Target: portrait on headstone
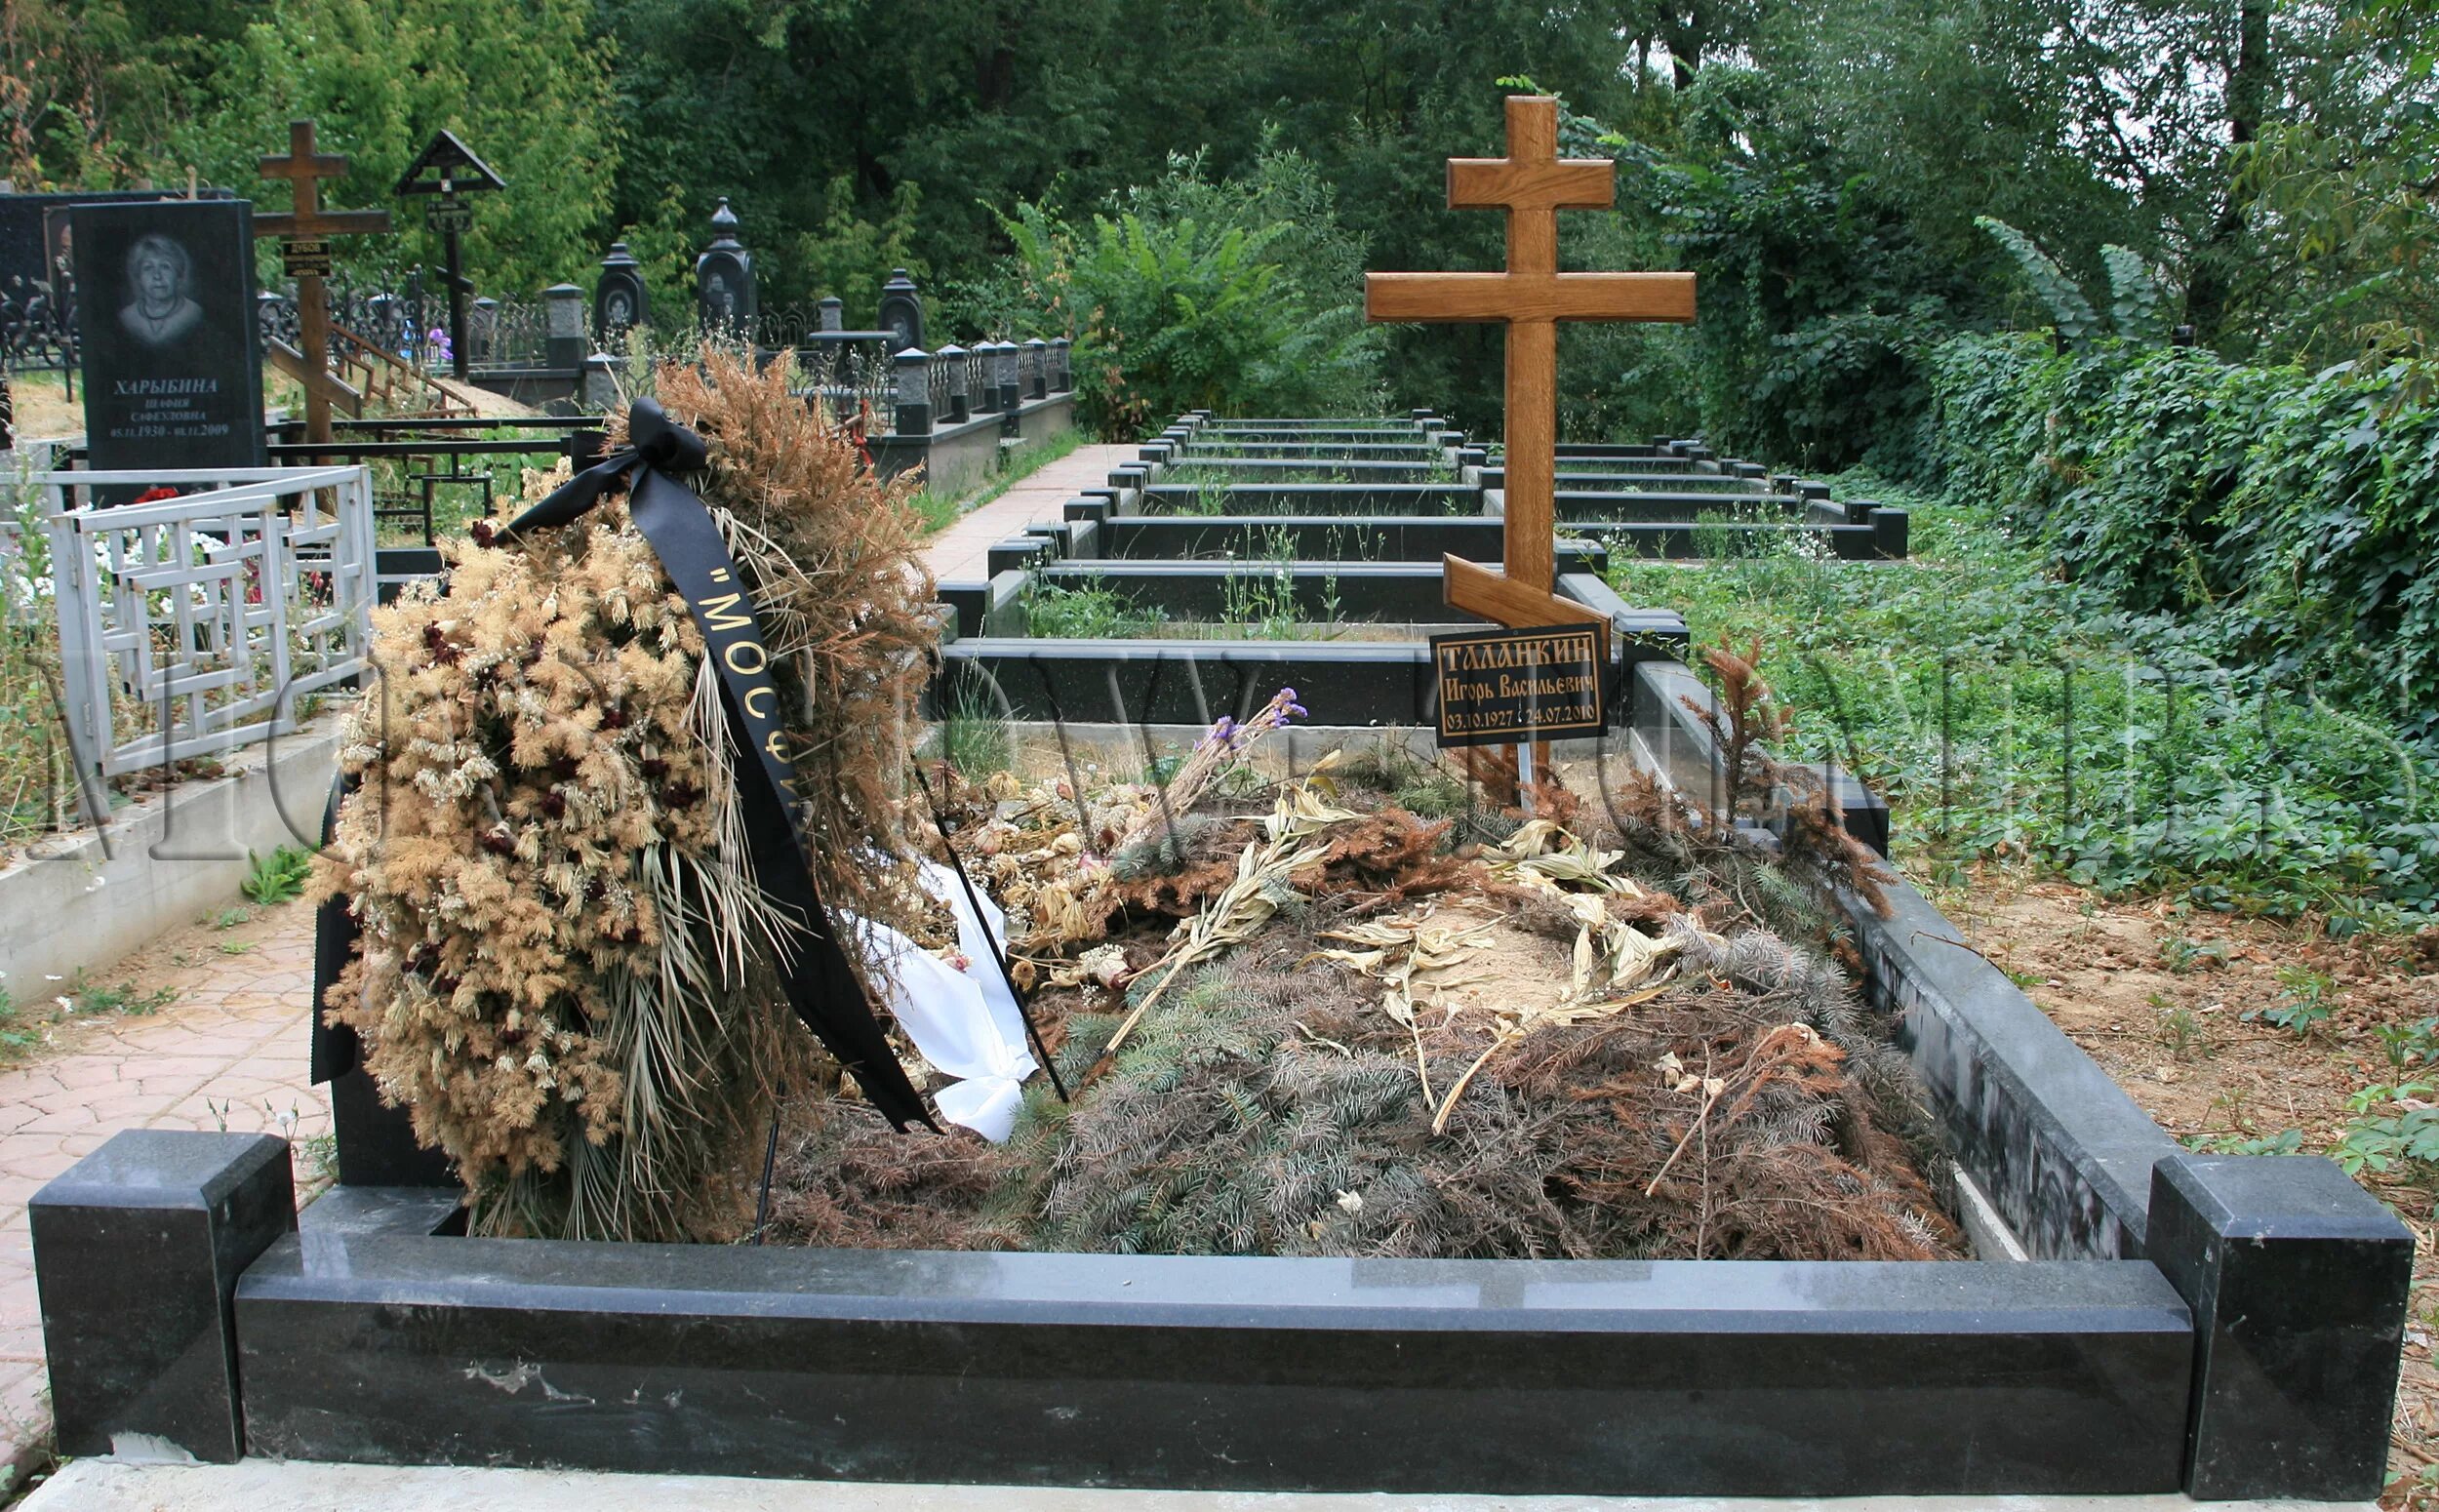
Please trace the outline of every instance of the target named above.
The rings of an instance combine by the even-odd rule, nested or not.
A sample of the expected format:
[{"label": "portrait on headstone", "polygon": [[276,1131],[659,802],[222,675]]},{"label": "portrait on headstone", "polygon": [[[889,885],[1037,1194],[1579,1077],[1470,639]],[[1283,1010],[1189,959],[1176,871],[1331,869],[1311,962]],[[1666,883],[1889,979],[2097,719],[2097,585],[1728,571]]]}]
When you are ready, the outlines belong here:
[{"label": "portrait on headstone", "polygon": [[140,345],[157,348],[170,345],[190,334],[203,319],[203,309],[190,293],[194,263],[182,245],[171,236],[157,233],[141,236],[129,253],[126,271],[130,299],[119,311],[120,324]]},{"label": "portrait on headstone", "polygon": [[264,464],[260,340],[257,329],[251,204],[242,201],[79,205],[71,213],[85,418],[92,465],[99,470],[259,466]]}]

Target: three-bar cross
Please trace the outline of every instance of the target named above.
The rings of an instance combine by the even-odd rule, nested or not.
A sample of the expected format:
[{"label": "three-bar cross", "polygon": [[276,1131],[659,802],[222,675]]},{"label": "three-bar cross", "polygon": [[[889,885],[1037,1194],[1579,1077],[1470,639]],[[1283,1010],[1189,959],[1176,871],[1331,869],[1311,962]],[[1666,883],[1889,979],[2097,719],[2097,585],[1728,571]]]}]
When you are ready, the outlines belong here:
[{"label": "three-bar cross", "polygon": [[254,221],[257,236],[278,236],[284,241],[284,269],[297,278],[300,342],[304,359],[308,441],[327,443],[332,439],[328,304],[323,279],[329,268],[327,238],[336,235],[385,232],[391,228],[390,215],[381,211],[326,211],[319,206],[318,181],[345,176],[350,160],[342,155],[315,152],[315,123],[304,119],[292,121],[290,154],[260,158],[258,169],[264,178],[290,179],[294,188],[294,212],[259,215]]},{"label": "three-bar cross", "polygon": [[1615,199],[1614,162],[1608,159],[1565,160],[1557,158],[1557,101],[1554,98],[1514,96],[1505,100],[1507,156],[1499,159],[1450,159],[1447,179],[1449,207],[1506,210],[1506,271],[1495,273],[1367,273],[1366,316],[1376,322],[1505,322],[1503,573],[1496,574],[1452,556],[1444,557],[1446,603],[1513,627],[1581,622],[1584,607],[1553,596],[1557,321],[1691,322],[1695,313],[1695,275],[1688,273],[1559,272],[1555,211],[1609,208]]}]

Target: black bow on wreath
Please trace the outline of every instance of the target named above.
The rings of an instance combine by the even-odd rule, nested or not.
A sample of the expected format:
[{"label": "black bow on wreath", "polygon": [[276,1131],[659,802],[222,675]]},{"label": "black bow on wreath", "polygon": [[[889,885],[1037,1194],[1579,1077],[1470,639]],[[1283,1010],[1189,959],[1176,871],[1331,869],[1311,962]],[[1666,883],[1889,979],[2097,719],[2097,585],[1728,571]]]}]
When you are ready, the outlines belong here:
[{"label": "black bow on wreath", "polygon": [[[860,978],[842,949],[808,864],[792,800],[795,776],[778,713],[781,703],[768,671],[768,655],[747,590],[713,519],[680,475],[701,470],[709,459],[706,442],[647,398],[634,401],[628,418],[628,446],[571,479],[507,526],[507,536],[571,523],[622,485],[630,490],[629,515],[687,602],[718,673],[731,735],[758,760],[735,772],[756,881],[775,902],[801,922],[797,938],[779,964],[786,992],[796,1015],[856,1079],[871,1103],[901,1132],[912,1122],[939,1131],[888,1044]],[[320,1026],[324,961],[333,961],[332,976],[352,952],[354,929],[341,899],[318,921],[327,937],[317,940],[316,1025]],[[317,1040],[314,1075],[319,1082],[352,1067],[354,1046]],[[348,934],[343,942],[327,939],[335,914]]]}]

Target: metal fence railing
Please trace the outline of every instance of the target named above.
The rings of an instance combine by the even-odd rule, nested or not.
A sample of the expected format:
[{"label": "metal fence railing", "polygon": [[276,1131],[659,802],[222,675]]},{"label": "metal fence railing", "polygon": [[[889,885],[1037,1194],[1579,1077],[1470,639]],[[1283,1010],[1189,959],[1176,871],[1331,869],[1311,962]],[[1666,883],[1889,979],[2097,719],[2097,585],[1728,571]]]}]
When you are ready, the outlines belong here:
[{"label": "metal fence railing", "polygon": [[[66,721],[83,802],[97,823],[107,817],[102,780],[135,769],[221,752],[294,731],[300,696],[356,678],[366,667],[376,574],[372,486],[366,467],[41,473],[27,481],[45,493]],[[158,501],[101,506],[92,490],[180,489],[180,494]]]}]

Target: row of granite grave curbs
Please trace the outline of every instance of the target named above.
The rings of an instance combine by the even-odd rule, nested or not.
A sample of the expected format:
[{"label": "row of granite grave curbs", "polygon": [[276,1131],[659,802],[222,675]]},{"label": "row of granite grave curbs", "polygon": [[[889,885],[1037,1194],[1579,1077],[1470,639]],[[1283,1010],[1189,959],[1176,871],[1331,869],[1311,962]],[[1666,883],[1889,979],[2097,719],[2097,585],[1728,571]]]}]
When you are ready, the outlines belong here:
[{"label": "row of granite grave curbs", "polygon": [[[1018,718],[1114,724],[1191,724],[1243,715],[1285,685],[1332,725],[1429,726],[1437,710],[1427,635],[1486,623],[1443,603],[1443,555],[1495,564],[1502,558],[1502,475],[1488,454],[1429,410],[1400,418],[1221,418],[1206,411],[1184,415],[1100,486],[1067,500],[1061,520],[1033,525],[990,549],[984,579],[940,583],[950,635],[934,707]],[[1844,560],[1877,560],[1905,554],[1907,514],[1865,500],[1832,501],[1828,484],[1774,478],[1752,463],[1719,460],[1697,442],[1562,448],[1555,592],[1612,627],[1611,688],[1622,695],[1628,670],[1645,659],[1681,657],[1688,636],[1680,615],[1626,604],[1606,581],[1612,553],[1683,557],[1802,543]],[[1043,596],[1090,588],[1164,621],[1094,637],[1034,632]],[[1262,635],[1225,633],[1249,602],[1269,611]],[[1181,637],[1178,621],[1207,625],[1209,634]]]},{"label": "row of granite grave curbs", "polygon": [[[1892,1014],[1956,1161],[1971,1261],[1405,1260],[802,1250],[464,1238],[456,1190],[409,1151],[402,1115],[359,1089],[336,1101],[340,1184],[298,1213],[288,1145],[273,1136],[123,1131],[33,1197],[30,1221],[60,1452],[975,1483],[1234,1491],[1734,1495],[2166,1493],[2211,1498],[2371,1498],[2380,1486],[2414,1255],[2411,1233],[2326,1159],[2191,1154],[2178,1145],[1908,883],[1897,880],[1887,915],[1841,897],[1871,1002]],[[1699,790],[1722,782],[1702,684],[1680,663],[1651,658],[1633,668],[1625,729],[1559,751]]]}]

